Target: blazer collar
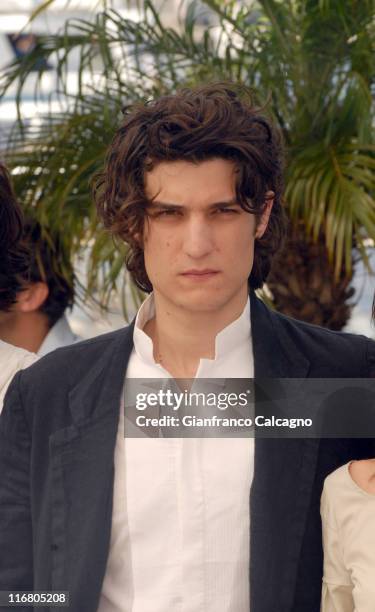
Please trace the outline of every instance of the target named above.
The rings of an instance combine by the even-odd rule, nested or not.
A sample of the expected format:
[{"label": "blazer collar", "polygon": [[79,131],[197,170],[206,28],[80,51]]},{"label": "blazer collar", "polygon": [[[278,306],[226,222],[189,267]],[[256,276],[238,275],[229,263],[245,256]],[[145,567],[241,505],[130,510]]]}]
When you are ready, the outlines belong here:
[{"label": "blazer collar", "polygon": [[254,378],[305,378],[310,368],[310,361],[300,350],[286,330],[289,320],[282,315],[269,309],[256,295],[251,288],[250,295],[252,336],[254,360]]}]

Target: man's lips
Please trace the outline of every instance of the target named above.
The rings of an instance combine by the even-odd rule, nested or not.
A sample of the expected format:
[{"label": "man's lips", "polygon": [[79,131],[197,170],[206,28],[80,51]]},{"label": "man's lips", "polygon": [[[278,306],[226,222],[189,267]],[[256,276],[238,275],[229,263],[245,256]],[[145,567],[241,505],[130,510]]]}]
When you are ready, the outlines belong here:
[{"label": "man's lips", "polygon": [[219,273],[219,270],[209,269],[205,269],[201,270],[197,269],[193,269],[182,272],[181,275],[187,277],[209,277],[215,275]]}]

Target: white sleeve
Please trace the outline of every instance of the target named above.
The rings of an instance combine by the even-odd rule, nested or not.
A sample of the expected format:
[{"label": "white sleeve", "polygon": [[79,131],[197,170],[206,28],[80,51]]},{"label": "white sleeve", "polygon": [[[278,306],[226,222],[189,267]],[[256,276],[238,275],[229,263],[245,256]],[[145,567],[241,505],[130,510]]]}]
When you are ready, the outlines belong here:
[{"label": "white sleeve", "polygon": [[330,497],[330,492],[325,484],[323,491],[321,502],[321,510],[323,541],[324,563],[321,608],[321,612],[354,612],[354,603],[352,593],[353,589],[353,585],[351,581],[350,574],[346,568],[344,563],[339,530],[337,527]]}]

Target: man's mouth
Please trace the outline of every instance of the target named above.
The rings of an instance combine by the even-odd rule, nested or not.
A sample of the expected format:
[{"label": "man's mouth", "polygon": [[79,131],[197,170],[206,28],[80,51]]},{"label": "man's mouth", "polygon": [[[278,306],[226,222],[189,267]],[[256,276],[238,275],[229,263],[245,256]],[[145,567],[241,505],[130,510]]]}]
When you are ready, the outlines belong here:
[{"label": "man's mouth", "polygon": [[191,269],[185,271],[181,273],[182,276],[190,278],[209,278],[219,274],[219,271],[214,269]]}]

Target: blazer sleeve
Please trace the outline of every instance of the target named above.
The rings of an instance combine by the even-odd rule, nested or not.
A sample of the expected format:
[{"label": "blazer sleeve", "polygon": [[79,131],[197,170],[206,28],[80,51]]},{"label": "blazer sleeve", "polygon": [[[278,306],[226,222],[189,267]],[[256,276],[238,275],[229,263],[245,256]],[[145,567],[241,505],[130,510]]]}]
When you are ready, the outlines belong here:
[{"label": "blazer sleeve", "polygon": [[[30,433],[23,408],[20,387],[22,372],[18,372],[9,387],[5,399],[4,408],[0,417],[0,591],[33,590],[33,576],[32,529],[30,499],[30,456],[31,444]],[[25,612],[32,609],[26,606],[16,609]],[[1,606],[0,611],[9,609]]]},{"label": "blazer sleeve", "polygon": [[324,559],[322,592],[321,607],[321,612],[353,612],[354,608],[354,603],[352,594],[353,586],[349,572],[345,566],[342,553],[342,542],[340,536],[339,530],[336,523],[330,497],[330,493],[325,484],[323,491],[321,502],[321,509],[322,527]]}]

